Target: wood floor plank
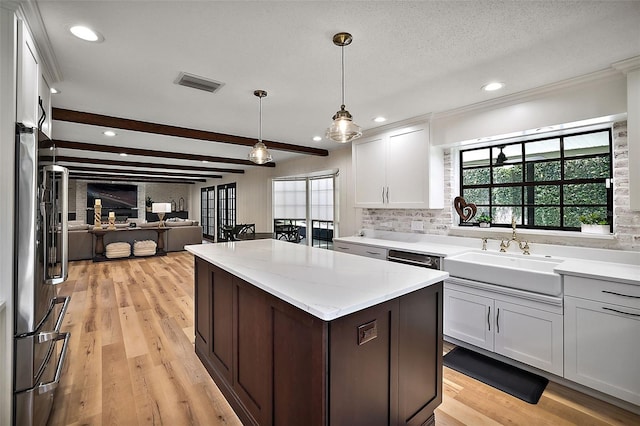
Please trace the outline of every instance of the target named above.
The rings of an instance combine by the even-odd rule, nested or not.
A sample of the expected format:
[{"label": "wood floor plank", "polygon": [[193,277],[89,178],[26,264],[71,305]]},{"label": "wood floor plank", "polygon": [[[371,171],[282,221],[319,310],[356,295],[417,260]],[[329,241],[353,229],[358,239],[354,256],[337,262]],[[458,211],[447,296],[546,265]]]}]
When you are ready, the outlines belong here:
[{"label": "wood floor plank", "polygon": [[149,355],[142,355],[129,360],[129,369],[131,374],[138,424],[151,425],[166,425],[173,421],[171,413],[169,411],[169,404],[164,393],[161,385],[157,385],[157,381],[153,379],[154,371],[152,362]]},{"label": "wood floor plank", "polygon": [[[64,374],[60,383],[49,422],[50,426],[79,425],[171,425],[241,426],[239,420],[194,353],[194,321],[193,256],[185,251],[158,257],[98,263],[83,261],[71,263],[68,281],[58,287],[58,295],[71,295],[72,299],[64,321],[63,330],[72,332]],[[528,404],[457,372],[444,367],[443,376],[443,402],[436,410],[436,426],[489,425],[640,425],[640,416],[554,383],[550,383],[537,405]],[[445,352],[455,347],[445,342]]]},{"label": "wood floor plank", "polygon": [[129,372],[125,346],[122,342],[102,346],[102,423],[108,425],[126,425],[135,424],[137,420],[137,415],[135,408],[131,379]]},{"label": "wood floor plank", "polygon": [[135,308],[131,307],[126,307],[124,308],[119,308],[118,310],[122,333],[122,339],[126,353],[127,358],[133,358],[138,356],[147,354],[149,351],[143,332],[141,328]]}]

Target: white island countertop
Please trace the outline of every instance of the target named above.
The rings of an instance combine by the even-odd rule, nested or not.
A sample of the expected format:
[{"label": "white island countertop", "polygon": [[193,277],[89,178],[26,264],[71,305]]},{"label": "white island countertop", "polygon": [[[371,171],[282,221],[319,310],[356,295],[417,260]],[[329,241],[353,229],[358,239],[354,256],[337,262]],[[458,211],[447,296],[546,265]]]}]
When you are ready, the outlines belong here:
[{"label": "white island countertop", "polygon": [[184,248],[198,257],[229,272],[274,296],[291,304],[325,321],[329,321],[395,298],[444,280],[450,275],[446,272],[373,259],[271,239],[211,244],[189,245]]}]

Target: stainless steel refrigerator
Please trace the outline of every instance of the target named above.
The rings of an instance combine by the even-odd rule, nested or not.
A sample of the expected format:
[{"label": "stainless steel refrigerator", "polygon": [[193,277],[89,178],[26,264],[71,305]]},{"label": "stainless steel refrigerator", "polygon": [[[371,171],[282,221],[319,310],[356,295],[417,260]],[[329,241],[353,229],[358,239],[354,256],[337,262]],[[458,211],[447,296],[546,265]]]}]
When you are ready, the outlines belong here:
[{"label": "stainless steel refrigerator", "polygon": [[16,145],[15,232],[14,299],[13,382],[14,386],[13,421],[16,425],[45,425],[51,412],[55,391],[60,379],[70,335],[60,331],[70,298],[57,296],[56,285],[66,281],[68,273],[67,221],[68,213],[68,170],[58,165],[39,166],[38,155],[38,129],[26,127],[18,123],[16,127]]}]

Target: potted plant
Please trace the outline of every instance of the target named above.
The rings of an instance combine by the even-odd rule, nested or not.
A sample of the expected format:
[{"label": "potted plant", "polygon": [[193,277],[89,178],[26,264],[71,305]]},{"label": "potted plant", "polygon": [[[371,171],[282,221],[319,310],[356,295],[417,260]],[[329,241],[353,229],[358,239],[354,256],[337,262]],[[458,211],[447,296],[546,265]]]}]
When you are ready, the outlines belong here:
[{"label": "potted plant", "polygon": [[482,228],[486,228],[490,227],[491,223],[491,218],[488,214],[484,213],[481,213],[477,218],[477,222],[478,222],[480,227]]},{"label": "potted plant", "polygon": [[610,234],[610,229],[608,217],[601,214],[597,212],[593,212],[588,214],[579,216],[579,220],[581,223],[581,232],[587,233],[602,234]]},{"label": "potted plant", "polygon": [[146,209],[147,212],[151,212],[152,210],[152,206],[153,202],[150,196],[147,196],[145,201]]}]

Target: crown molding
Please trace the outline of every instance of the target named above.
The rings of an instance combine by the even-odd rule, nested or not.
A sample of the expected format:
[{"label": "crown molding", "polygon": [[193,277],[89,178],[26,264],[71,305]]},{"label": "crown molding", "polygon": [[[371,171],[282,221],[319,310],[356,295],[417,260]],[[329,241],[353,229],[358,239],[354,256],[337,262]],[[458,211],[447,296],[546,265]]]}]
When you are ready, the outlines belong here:
[{"label": "crown molding", "polygon": [[579,76],[531,89],[489,100],[433,114],[433,119],[439,119],[453,117],[480,110],[494,109],[494,108],[516,104],[526,100],[531,100],[539,98],[556,91],[572,88],[597,81],[601,81],[612,80],[620,77],[620,72],[612,66],[610,68]]},{"label": "crown molding", "polygon": [[414,117],[400,121],[386,124],[377,127],[364,130],[362,137],[369,137],[377,135],[387,131],[402,127],[407,127],[419,124],[431,122],[430,121],[432,118],[432,113],[425,114]]},{"label": "crown molding", "polygon": [[0,9],[5,9],[13,12],[17,12],[20,6],[20,4],[16,1],[0,1]]},{"label": "crown molding", "polygon": [[39,55],[41,60],[44,64],[44,73],[50,85],[63,80],[62,72],[50,40],[37,3],[35,0],[25,0],[19,2],[19,9],[23,18],[26,22],[30,30]]},{"label": "crown molding", "polygon": [[615,69],[626,74],[631,71],[634,71],[640,69],[640,56],[635,57],[613,63],[611,66]]}]

